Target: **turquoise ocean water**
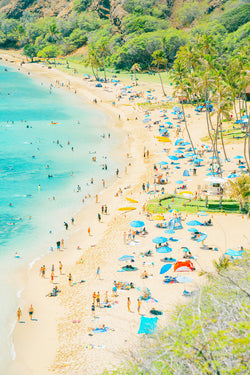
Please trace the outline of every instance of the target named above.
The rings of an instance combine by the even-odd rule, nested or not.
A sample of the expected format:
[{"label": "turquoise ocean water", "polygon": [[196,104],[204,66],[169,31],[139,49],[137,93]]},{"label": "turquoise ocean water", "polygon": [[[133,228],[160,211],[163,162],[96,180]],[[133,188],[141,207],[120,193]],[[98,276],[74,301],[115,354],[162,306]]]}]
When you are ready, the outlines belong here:
[{"label": "turquoise ocean water", "polygon": [[[50,90],[50,86],[12,69],[0,65],[0,300],[2,306],[0,310],[0,372],[6,367],[8,362],[14,358],[14,349],[11,345],[10,333],[13,328],[17,305],[17,296],[22,288],[14,276],[21,267],[30,265],[33,260],[45,253],[53,246],[63,228],[63,220],[70,221],[71,216],[82,206],[81,200],[83,196],[91,190],[87,183],[94,177],[96,191],[101,190],[101,178],[111,179],[118,164],[110,158],[109,150],[119,144],[119,134],[111,134],[111,140],[107,136],[109,131],[106,127],[107,119],[104,114],[89,106],[83,104],[77,96],[59,88]],[[97,162],[93,164],[91,152],[96,152]],[[77,185],[81,185],[81,193],[76,193]],[[14,257],[15,252],[21,255],[20,260]],[[105,162],[108,166],[107,171],[101,167]],[[103,139],[102,134],[107,135]]]}]

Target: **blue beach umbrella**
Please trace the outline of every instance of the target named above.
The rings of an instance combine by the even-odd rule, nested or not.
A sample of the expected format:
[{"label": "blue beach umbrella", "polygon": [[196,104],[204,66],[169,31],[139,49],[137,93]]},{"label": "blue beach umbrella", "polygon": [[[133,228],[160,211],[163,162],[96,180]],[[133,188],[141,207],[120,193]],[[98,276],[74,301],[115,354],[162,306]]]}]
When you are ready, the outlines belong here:
[{"label": "blue beach umbrella", "polygon": [[173,123],[169,121],[166,121],[168,122],[164,122],[169,125],[173,125]]},{"label": "blue beach umbrella", "polygon": [[167,157],[171,160],[178,160],[179,158],[174,155],[171,155]]},{"label": "blue beach umbrella", "polygon": [[198,214],[196,215],[203,216],[209,216],[207,215],[209,214],[204,211],[200,211],[196,213]]},{"label": "blue beach umbrella", "polygon": [[150,122],[150,118],[146,118],[141,122],[146,123]]},{"label": "blue beach umbrella", "polygon": [[178,212],[180,211],[176,209],[172,209],[168,211],[171,213],[174,212]]},{"label": "blue beach umbrella", "polygon": [[156,252],[159,253],[168,253],[172,252],[172,249],[171,248],[166,246],[162,246],[162,247],[156,249]]},{"label": "blue beach umbrella", "polygon": [[235,159],[243,159],[243,156],[238,155],[233,158]]},{"label": "blue beach umbrella", "polygon": [[175,141],[175,146],[176,146],[180,143],[184,141],[184,139],[182,138],[180,138]]},{"label": "blue beach umbrella", "polygon": [[181,180],[179,180],[174,183],[178,184],[182,184],[185,183]]},{"label": "blue beach umbrella", "polygon": [[170,270],[172,266],[172,264],[166,264],[161,268],[160,273],[161,274],[163,274]]},{"label": "blue beach umbrella", "polygon": [[185,153],[181,150],[174,150],[174,153],[182,154]]},{"label": "blue beach umbrella", "polygon": [[184,251],[182,252],[190,252],[190,251],[187,247],[183,247],[180,249]]},{"label": "blue beach umbrella", "polygon": [[136,228],[140,228],[145,226],[145,223],[142,221],[136,220],[138,221],[132,221],[130,224],[131,227]]},{"label": "blue beach umbrella", "polygon": [[191,157],[192,157],[196,154],[192,153],[188,153],[184,156],[188,158]]},{"label": "blue beach umbrella", "polygon": [[203,224],[199,221],[195,220],[192,220],[186,223],[186,224],[191,226],[195,226]]},{"label": "blue beach umbrella", "polygon": [[168,163],[164,161],[162,161],[157,164],[161,165],[168,165]]},{"label": "blue beach umbrella", "polygon": [[165,243],[169,240],[165,237],[157,237],[153,239],[152,242],[156,244],[160,244]]},{"label": "blue beach umbrella", "polygon": [[203,159],[199,158],[197,159],[195,159],[194,162],[198,162],[199,163],[203,161]]},{"label": "blue beach umbrella", "polygon": [[125,255],[121,257],[117,260],[122,261],[129,261],[134,260],[134,256],[129,255]]},{"label": "blue beach umbrella", "polygon": [[173,234],[176,232],[172,229],[168,229],[163,232],[169,234]]},{"label": "blue beach umbrella", "polygon": [[231,179],[229,178],[235,178],[239,176],[240,175],[236,174],[231,173],[227,178]]},{"label": "blue beach umbrella", "polygon": [[237,167],[241,169],[247,168],[243,165],[241,165],[239,166]]}]

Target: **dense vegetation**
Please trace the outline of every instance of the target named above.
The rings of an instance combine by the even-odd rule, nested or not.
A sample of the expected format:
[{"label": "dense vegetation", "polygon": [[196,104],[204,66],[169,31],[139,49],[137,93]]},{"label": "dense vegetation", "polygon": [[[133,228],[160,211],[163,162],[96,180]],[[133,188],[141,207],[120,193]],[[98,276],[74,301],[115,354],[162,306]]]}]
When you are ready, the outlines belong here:
[{"label": "dense vegetation", "polygon": [[[186,44],[188,40],[195,40],[196,36],[206,33],[215,35],[217,40],[220,44],[221,52],[233,54],[248,42],[250,30],[250,5],[244,0],[237,1],[233,0],[221,1],[222,5],[211,12],[211,5],[209,0],[195,1],[153,0],[125,0],[122,4],[122,15],[114,17],[110,14],[101,14],[93,6],[93,0],[74,0],[72,12],[63,18],[53,17],[40,18],[38,13],[26,10],[22,12],[20,18],[8,18],[3,12],[0,16],[0,47],[24,48],[24,53],[31,58],[37,57],[49,58],[61,55],[66,55],[87,44],[94,49],[98,49],[105,44],[106,53],[102,57],[107,65],[118,69],[129,70],[135,64],[139,64],[142,70],[152,69],[153,52],[162,49],[164,53],[165,63],[161,68],[172,67],[176,54],[180,47]],[[102,9],[107,9],[111,2],[102,0]]]},{"label": "dense vegetation", "polygon": [[232,261],[222,257],[219,263],[215,263],[216,272],[208,276],[210,281],[209,285],[196,291],[191,303],[186,306],[179,308],[167,327],[151,338],[143,338],[142,343],[142,348],[132,353],[125,367],[112,372],[113,375],[152,374],[176,375],[199,374],[210,375],[249,374],[249,359],[250,349],[249,345],[250,333],[249,313],[250,283],[249,273],[250,259],[248,252],[242,260]]}]

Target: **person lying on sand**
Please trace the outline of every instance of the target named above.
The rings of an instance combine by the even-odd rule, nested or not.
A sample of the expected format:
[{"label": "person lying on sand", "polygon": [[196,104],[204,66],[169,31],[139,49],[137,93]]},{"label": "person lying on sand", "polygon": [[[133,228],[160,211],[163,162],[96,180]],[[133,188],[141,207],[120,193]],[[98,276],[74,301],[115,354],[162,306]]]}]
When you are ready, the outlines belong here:
[{"label": "person lying on sand", "polygon": [[141,274],[141,278],[144,279],[145,279],[149,277],[145,269],[144,272]]}]

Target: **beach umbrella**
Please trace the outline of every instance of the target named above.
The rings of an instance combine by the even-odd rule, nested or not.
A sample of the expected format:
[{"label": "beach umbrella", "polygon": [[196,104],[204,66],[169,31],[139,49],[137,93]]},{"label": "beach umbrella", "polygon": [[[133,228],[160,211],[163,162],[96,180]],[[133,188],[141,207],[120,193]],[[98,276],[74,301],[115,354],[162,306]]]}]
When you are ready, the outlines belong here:
[{"label": "beach umbrella", "polygon": [[237,167],[241,169],[247,168],[243,165],[241,165],[239,166]]},{"label": "beach umbrella", "polygon": [[187,158],[192,157],[196,154],[192,153],[188,153],[190,152],[186,153],[185,157]]},{"label": "beach umbrella", "polygon": [[162,247],[156,249],[156,252],[159,253],[168,253],[172,251],[172,249],[171,248],[166,246],[162,246]]},{"label": "beach umbrella", "polygon": [[161,274],[163,274],[170,270],[172,266],[171,264],[166,264],[161,268],[160,273]]},{"label": "beach umbrella", "polygon": [[147,123],[151,121],[150,118],[147,118],[142,121],[143,123]]},{"label": "beach umbrella", "polygon": [[129,261],[134,260],[134,256],[130,255],[125,255],[117,259],[120,261]]},{"label": "beach umbrella", "polygon": [[197,159],[195,159],[194,162],[198,162],[199,163],[203,161],[203,159],[199,158]]},{"label": "beach umbrella", "polygon": [[178,276],[177,278],[176,276],[176,281],[180,283],[188,283],[193,281],[193,279],[189,277],[185,276]]},{"label": "beach umbrella", "polygon": [[140,228],[145,226],[145,223],[142,221],[138,220],[136,221],[132,221],[130,224],[131,227],[136,228]]},{"label": "beach umbrella", "polygon": [[199,232],[198,229],[194,228],[191,228],[187,230],[190,232],[193,233]]},{"label": "beach umbrella", "polygon": [[169,125],[173,125],[173,123],[169,121],[164,122]]},{"label": "beach umbrella", "polygon": [[178,112],[182,111],[181,110],[181,108],[177,106],[174,106],[173,109],[173,111]]},{"label": "beach umbrella", "polygon": [[176,209],[175,209],[170,209],[169,212],[172,213],[176,213],[180,211]]},{"label": "beach umbrella", "polygon": [[235,159],[243,159],[243,156],[238,155],[233,158]]},{"label": "beach umbrella", "polygon": [[185,140],[182,138],[180,138],[175,141],[175,146],[179,145],[178,144],[183,142]]},{"label": "beach umbrella", "polygon": [[159,220],[165,220],[164,216],[162,215],[157,214],[159,215],[154,215],[152,219],[156,221]]},{"label": "beach umbrella", "polygon": [[183,184],[184,183],[183,180],[178,180],[174,183],[179,184]]},{"label": "beach umbrella", "polygon": [[179,158],[174,155],[171,155],[167,157],[171,160],[178,160]]},{"label": "beach umbrella", "polygon": [[186,224],[191,226],[195,226],[203,224],[199,221],[195,220],[192,220],[186,223]]},{"label": "beach umbrella", "polygon": [[239,175],[232,173],[226,178],[235,178],[239,176]]},{"label": "beach umbrella", "polygon": [[169,234],[173,234],[176,232],[172,229],[168,229],[164,231],[165,233]]},{"label": "beach umbrella", "polygon": [[159,244],[165,243],[169,240],[165,237],[159,237],[161,236],[155,238],[151,241],[154,242],[152,243]]},{"label": "beach umbrella", "polygon": [[181,247],[181,250],[183,250],[183,252],[190,252],[190,250],[186,247]]},{"label": "beach umbrella", "polygon": [[179,150],[174,150],[174,153],[183,154],[184,152],[183,151],[178,149]]},{"label": "beach umbrella", "polygon": [[221,183],[225,183],[226,181],[226,179],[218,176],[215,177],[216,176],[210,177],[209,177],[204,180],[214,183],[219,183],[219,184]]},{"label": "beach umbrella", "polygon": [[168,165],[168,163],[164,161],[162,161],[157,163],[160,165]]},{"label": "beach umbrella", "polygon": [[200,211],[196,213],[198,214],[196,215],[203,216],[209,216],[207,215],[209,214],[204,211]]}]

